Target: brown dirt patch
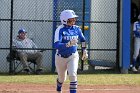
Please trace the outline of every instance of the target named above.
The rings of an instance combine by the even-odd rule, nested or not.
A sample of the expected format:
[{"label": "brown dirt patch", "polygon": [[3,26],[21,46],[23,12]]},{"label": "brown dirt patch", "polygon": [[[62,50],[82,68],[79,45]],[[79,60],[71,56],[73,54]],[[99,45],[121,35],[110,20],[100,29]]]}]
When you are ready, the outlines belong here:
[{"label": "brown dirt patch", "polygon": [[[0,93],[58,93],[55,90],[55,85],[41,84],[21,84],[9,83],[11,84],[7,83],[3,83],[1,84],[0,85]],[[140,93],[140,86],[132,85],[79,85],[78,88],[78,92],[76,93]],[[69,85],[65,84],[64,86],[63,84],[63,93],[69,93]]]}]

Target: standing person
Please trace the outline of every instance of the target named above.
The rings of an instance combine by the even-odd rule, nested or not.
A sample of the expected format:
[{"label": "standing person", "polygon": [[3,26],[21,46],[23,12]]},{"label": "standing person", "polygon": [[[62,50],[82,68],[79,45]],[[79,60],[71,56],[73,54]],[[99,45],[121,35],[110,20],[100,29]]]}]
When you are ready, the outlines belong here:
[{"label": "standing person", "polygon": [[77,50],[78,44],[77,46],[78,40],[79,39],[82,44],[82,48],[83,52],[82,59],[83,60],[87,59],[88,56],[86,48],[86,41],[84,36],[81,30],[78,26],[75,25],[76,19],[76,17],[78,17],[73,10],[65,10],[61,12],[60,17],[60,18],[62,25],[61,25],[56,29],[55,34],[54,45],[56,49],[55,60],[56,69],[58,74],[57,81],[57,91],[58,93],[62,93],[61,89],[63,84],[66,79],[67,75],[67,70],[68,72],[70,83],[70,93],[77,93],[77,71],[78,67],[79,55]]},{"label": "standing person", "polygon": [[[36,61],[37,67],[36,73],[39,74],[41,73],[42,69],[42,53],[40,51],[36,50],[27,50],[21,49],[23,50],[17,49],[18,55],[20,59],[21,63],[22,61],[23,66],[23,70],[28,73],[30,71],[28,65],[28,61],[26,60],[31,59],[32,59]],[[21,29],[18,31],[18,35],[17,35],[16,39],[13,40],[13,46],[15,46],[17,48],[37,48],[36,44],[30,39],[26,37],[28,36],[26,34],[28,33],[24,30],[26,29],[21,28],[23,29]]]},{"label": "standing person", "polygon": [[132,66],[133,64],[132,71],[136,72],[137,71],[139,70],[140,72],[140,64],[139,62],[139,66],[138,70],[137,70],[135,66],[136,66],[136,61],[139,54],[140,46],[140,14],[138,17],[138,21],[134,22],[133,29],[135,39],[134,37],[135,41],[134,39],[134,50],[133,59]]}]

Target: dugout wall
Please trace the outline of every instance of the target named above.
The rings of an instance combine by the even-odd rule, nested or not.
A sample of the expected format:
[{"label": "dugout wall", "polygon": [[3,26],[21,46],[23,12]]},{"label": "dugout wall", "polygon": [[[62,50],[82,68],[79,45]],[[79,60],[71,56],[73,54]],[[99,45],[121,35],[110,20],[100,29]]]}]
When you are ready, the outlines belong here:
[{"label": "dugout wall", "polygon": [[[119,20],[120,11],[119,13],[120,5],[120,0],[65,0],[1,0],[0,3],[0,41],[1,39],[0,46],[0,60],[1,58],[0,72],[11,72],[11,74],[13,70],[12,66],[12,62],[10,65],[6,61],[6,57],[11,50],[12,43],[12,39],[16,37],[18,30],[18,29],[23,27],[27,31],[29,38],[33,39],[36,44],[38,45],[38,49],[46,50],[43,53],[44,58],[43,59],[43,67],[44,65],[45,72],[50,72],[55,70],[54,57],[55,49],[53,49],[53,38],[54,32],[56,28],[60,23],[59,16],[61,11],[65,9],[73,9],[79,17],[77,23],[77,25],[81,26],[84,33],[87,39],[89,54],[89,61],[98,60],[100,60],[104,62],[99,65],[104,66],[109,63],[114,64],[109,66],[114,67],[118,67],[119,61],[119,30],[120,32],[119,26],[120,18]],[[79,65],[79,69],[84,70],[84,65],[88,65],[89,64],[84,64],[81,60]],[[81,51],[80,45],[79,47],[79,52]],[[85,30],[84,27],[89,27]]]}]

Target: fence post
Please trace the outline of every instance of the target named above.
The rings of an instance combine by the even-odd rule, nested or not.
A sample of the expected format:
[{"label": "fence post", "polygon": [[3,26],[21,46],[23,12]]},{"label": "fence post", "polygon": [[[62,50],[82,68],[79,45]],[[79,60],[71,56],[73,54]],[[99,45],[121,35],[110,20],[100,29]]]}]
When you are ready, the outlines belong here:
[{"label": "fence post", "polygon": [[11,60],[12,54],[12,46],[13,32],[13,4],[14,0],[11,0],[11,16],[10,21],[11,19],[10,28],[10,59],[9,72],[11,74],[13,74],[13,64]]},{"label": "fence post", "polygon": [[122,0],[122,65],[121,72],[124,73],[128,73],[128,71],[130,64],[130,10],[131,0]]}]

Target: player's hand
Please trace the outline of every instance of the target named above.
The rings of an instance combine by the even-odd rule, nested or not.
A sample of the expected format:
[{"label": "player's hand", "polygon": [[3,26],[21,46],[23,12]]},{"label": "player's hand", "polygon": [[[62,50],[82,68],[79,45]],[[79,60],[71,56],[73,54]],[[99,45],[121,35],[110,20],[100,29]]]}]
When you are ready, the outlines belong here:
[{"label": "player's hand", "polygon": [[74,46],[72,45],[77,45],[78,41],[77,39],[73,39],[67,43],[66,46],[69,47]]},{"label": "player's hand", "polygon": [[88,55],[87,50],[83,50],[82,60],[86,60],[88,57]]}]

